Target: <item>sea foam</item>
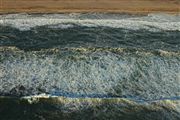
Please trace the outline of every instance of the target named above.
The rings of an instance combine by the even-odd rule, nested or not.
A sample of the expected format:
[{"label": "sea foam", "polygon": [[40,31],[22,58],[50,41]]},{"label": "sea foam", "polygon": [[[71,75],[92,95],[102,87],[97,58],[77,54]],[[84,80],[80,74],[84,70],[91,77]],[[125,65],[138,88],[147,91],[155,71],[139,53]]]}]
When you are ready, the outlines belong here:
[{"label": "sea foam", "polygon": [[126,97],[141,100],[153,100],[169,98],[179,98],[180,94],[179,92],[180,88],[179,87],[180,81],[179,77],[180,71],[179,55],[172,56],[164,55],[166,56],[161,56],[151,53],[147,54],[142,51],[137,51],[131,55],[131,51],[124,52],[120,50],[120,52],[115,53],[108,50],[95,50],[89,51],[73,49],[69,51],[64,51],[62,50],[53,52],[47,52],[43,51],[35,52],[11,51],[7,50],[2,53],[1,51],[0,76],[0,92],[2,95],[5,94],[25,96],[30,95],[37,95],[43,93],[49,94],[53,96],[80,97]]},{"label": "sea foam", "polygon": [[0,25],[10,26],[16,28],[20,30],[28,30],[35,27],[40,26],[47,26],[45,25],[52,26],[56,26],[56,28],[67,29],[65,28],[72,27],[72,25],[66,25],[66,26],[63,24],[74,24],[87,27],[96,27],[101,26],[105,27],[120,28],[136,30],[142,29],[146,29],[152,31],[163,30],[176,31],[180,31],[180,16],[178,15],[174,16],[176,15],[156,14],[150,14],[146,16],[145,16],[117,15],[115,18],[113,15],[109,14],[108,13],[109,17],[107,15],[99,14],[85,14],[87,15],[81,14],[40,14],[36,15],[20,14],[11,14],[7,15],[1,15],[0,18]]}]

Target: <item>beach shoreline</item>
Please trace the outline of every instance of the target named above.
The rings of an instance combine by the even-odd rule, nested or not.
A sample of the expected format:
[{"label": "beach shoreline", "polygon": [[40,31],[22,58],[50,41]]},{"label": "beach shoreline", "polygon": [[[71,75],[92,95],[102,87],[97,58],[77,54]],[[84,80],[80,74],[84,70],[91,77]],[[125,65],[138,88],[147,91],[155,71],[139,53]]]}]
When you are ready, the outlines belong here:
[{"label": "beach shoreline", "polygon": [[160,13],[176,14],[180,14],[180,5],[178,0],[163,0],[165,1],[159,0],[110,0],[112,1],[104,0],[65,0],[67,1],[61,0],[43,0],[45,1],[39,0],[34,1],[30,0],[1,0],[0,14],[22,13],[87,13],[89,12],[94,13],[98,12],[99,13],[118,13],[139,14]]}]

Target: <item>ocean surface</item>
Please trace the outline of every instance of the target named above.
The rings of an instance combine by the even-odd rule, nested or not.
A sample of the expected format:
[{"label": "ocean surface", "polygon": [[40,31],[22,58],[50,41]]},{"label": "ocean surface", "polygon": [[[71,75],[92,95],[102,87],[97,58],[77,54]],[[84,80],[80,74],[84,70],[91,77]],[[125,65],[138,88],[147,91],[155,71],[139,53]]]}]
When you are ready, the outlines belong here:
[{"label": "ocean surface", "polygon": [[115,14],[78,14],[73,14],[12,14],[0,15],[0,95],[5,96],[22,97],[43,94],[54,96],[61,96],[73,98],[125,98],[136,101],[152,101],[168,99],[169,100],[180,100],[180,15],[157,14],[141,15]]}]

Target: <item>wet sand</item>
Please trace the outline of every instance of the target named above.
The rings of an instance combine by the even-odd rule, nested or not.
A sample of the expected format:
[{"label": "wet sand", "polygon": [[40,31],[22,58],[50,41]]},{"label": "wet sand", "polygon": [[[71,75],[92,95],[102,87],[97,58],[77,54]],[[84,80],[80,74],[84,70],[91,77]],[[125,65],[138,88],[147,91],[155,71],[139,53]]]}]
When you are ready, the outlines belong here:
[{"label": "wet sand", "polygon": [[158,12],[178,14],[180,13],[180,1],[178,0],[0,0],[0,13],[19,13],[23,12],[30,13],[55,13],[76,12],[102,12],[121,13],[138,13],[142,14]]}]

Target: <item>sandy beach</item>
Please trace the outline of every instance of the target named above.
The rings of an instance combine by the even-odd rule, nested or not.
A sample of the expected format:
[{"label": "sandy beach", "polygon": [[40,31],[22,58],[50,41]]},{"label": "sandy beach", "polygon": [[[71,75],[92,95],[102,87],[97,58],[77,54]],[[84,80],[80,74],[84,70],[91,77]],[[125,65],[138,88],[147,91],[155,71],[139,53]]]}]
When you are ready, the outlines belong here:
[{"label": "sandy beach", "polygon": [[54,13],[75,12],[102,12],[121,13],[133,13],[144,14],[157,12],[166,13],[179,14],[180,10],[180,1],[178,0],[1,0],[0,4],[0,13],[19,13],[23,12],[32,13]]}]

